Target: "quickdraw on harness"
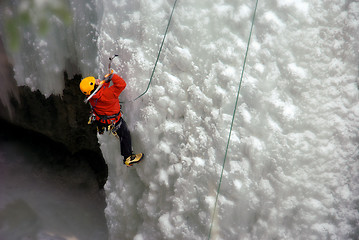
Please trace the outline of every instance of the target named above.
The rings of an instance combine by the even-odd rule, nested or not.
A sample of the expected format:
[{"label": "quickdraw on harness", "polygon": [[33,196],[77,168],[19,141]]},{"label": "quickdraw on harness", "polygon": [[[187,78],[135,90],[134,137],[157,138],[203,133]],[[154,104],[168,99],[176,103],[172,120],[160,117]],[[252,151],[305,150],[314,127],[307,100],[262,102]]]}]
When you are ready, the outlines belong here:
[{"label": "quickdraw on harness", "polygon": [[121,127],[122,123],[122,118],[120,118],[120,121],[119,119],[117,126],[116,124],[112,124],[107,127],[111,129],[108,130],[112,132],[111,133],[116,137],[119,138],[118,133],[117,135],[117,130]]},{"label": "quickdraw on harness", "polygon": [[[116,137],[119,138],[118,134],[117,133],[118,130],[121,126],[122,122],[122,118],[120,118],[118,122],[112,121],[111,124],[108,125],[104,124],[101,123],[97,125],[97,132],[98,130],[99,134],[103,134],[103,133],[105,130],[110,132],[111,133]],[[112,117],[111,116],[107,116],[110,117]],[[113,116],[115,115],[111,115]],[[118,117],[118,114],[117,115]]]}]

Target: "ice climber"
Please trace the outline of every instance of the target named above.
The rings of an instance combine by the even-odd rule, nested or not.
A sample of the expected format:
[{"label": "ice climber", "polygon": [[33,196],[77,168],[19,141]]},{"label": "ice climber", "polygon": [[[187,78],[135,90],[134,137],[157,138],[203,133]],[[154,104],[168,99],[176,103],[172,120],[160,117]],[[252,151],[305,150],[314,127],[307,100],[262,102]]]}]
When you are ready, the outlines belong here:
[{"label": "ice climber", "polygon": [[[99,86],[100,88],[89,100],[91,107],[91,114],[89,124],[94,122],[97,126],[97,130],[99,134],[103,134],[105,130],[110,131],[120,140],[121,154],[124,157],[123,162],[125,165],[129,166],[142,160],[143,153],[135,154],[132,153],[131,135],[126,123],[122,117],[120,109],[119,96],[126,86],[126,82],[118,75],[114,73],[111,68],[111,73],[106,75],[103,81],[90,76],[83,79],[80,84],[80,89],[86,96],[90,96]],[[111,80],[113,84],[110,86]]]}]

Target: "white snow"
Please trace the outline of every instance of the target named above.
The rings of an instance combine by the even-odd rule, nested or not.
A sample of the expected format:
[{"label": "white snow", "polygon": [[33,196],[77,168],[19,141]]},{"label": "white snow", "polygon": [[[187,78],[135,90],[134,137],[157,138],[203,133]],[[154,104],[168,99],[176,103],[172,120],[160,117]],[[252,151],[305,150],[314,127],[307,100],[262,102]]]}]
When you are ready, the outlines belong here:
[{"label": "white snow", "polygon": [[[235,120],[214,221],[212,239],[355,239],[359,236],[358,219],[358,164],[357,159],[359,119],[358,90],[358,33],[359,5],[357,1],[259,0],[257,13]],[[129,103],[146,89],[174,0],[148,1],[126,1],[96,2],[90,7],[98,13],[97,32],[92,41],[85,41],[80,34],[75,34],[75,41],[84,40],[75,47],[78,59],[91,62],[79,66],[83,73],[104,74],[107,70],[108,57],[116,53],[121,57],[113,62],[114,69],[127,81],[127,87],[122,96],[124,117],[130,127],[135,152],[145,152],[145,161],[129,169],[123,165],[118,141],[111,135],[98,136],[102,151],[109,167],[109,178],[105,187],[107,198],[106,216],[111,239],[207,239],[222,165],[248,38],[255,1],[213,1],[179,0],[173,18],[152,83],[146,95],[134,102]],[[18,83],[27,76],[36,88],[46,83],[38,77],[17,74]],[[74,26],[89,25],[89,19],[77,19]],[[15,71],[27,65],[19,59],[15,63]],[[97,56],[98,67],[86,57]],[[77,4],[73,3],[75,16],[80,10]],[[49,85],[44,93],[51,92]],[[46,39],[50,46],[53,39]]]}]

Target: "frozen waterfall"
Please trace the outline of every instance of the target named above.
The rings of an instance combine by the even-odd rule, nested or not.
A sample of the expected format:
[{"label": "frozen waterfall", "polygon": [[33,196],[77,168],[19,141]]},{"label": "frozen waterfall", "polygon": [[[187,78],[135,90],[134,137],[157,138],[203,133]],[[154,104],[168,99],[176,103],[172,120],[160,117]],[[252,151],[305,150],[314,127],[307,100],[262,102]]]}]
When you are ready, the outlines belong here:
[{"label": "frozen waterfall", "polygon": [[[358,161],[359,123],[358,69],[359,1],[346,0],[319,1],[302,0],[259,0],[254,27],[226,164],[211,239],[356,239],[359,235],[358,221],[359,171]],[[107,134],[97,136],[109,169],[109,177],[105,186],[107,206],[105,211],[110,239],[156,240],[161,239],[207,239],[220,174],[249,33],[255,1],[233,0],[179,0],[177,4],[152,84],[147,94],[135,102],[128,102],[123,105],[123,115],[132,133],[134,149],[145,153],[145,160],[140,164],[127,169],[123,164],[117,139]],[[174,0],[147,1],[143,0],[89,1],[70,0],[66,6],[73,20],[66,24],[65,18],[55,14],[49,18],[50,24],[46,33],[41,35],[34,24],[26,24],[21,29],[21,39],[17,51],[9,51],[14,60],[14,68],[18,85],[28,85],[34,89],[40,89],[45,95],[61,93],[63,88],[62,72],[102,75],[107,71],[108,57],[116,53],[120,55],[113,63],[114,70],[126,80],[127,87],[120,98],[125,102],[135,98],[146,89]],[[27,7],[13,3],[2,7],[2,19],[13,17]],[[47,7],[46,1],[31,1],[36,5],[36,13]]]}]

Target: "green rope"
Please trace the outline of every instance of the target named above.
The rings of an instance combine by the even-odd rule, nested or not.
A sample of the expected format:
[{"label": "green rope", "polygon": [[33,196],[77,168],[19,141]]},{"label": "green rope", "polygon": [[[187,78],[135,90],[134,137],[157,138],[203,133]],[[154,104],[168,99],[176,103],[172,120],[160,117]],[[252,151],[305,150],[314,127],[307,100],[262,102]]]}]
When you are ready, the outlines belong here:
[{"label": "green rope", "polygon": [[[135,101],[140,98],[148,92],[146,91],[148,91],[153,78],[155,70],[156,70],[157,64],[159,60],[160,55],[163,47],[166,36],[171,22],[175,7],[176,7],[177,0],[175,0],[173,5],[172,9],[168,22],[166,29],[164,34],[156,60],[151,74],[149,82],[145,91],[137,97],[135,99],[128,101],[131,102]],[[121,103],[123,103],[122,101]]]},{"label": "green rope", "polygon": [[226,148],[224,159],[222,166],[222,168],[219,182],[217,190],[217,192],[214,209],[213,211],[210,229],[209,231],[208,240],[210,239],[213,226],[214,216],[215,216],[220,190],[221,185],[224,171],[225,163],[226,162],[229,145],[232,131],[238,102],[242,81],[244,73],[245,66],[249,48],[252,33],[252,29],[253,29],[256,11],[257,10],[258,0],[256,0],[256,2],[252,19],[251,27],[248,40],[247,47],[246,51],[243,65],[238,90],[234,109],[231,123],[229,135]]}]

